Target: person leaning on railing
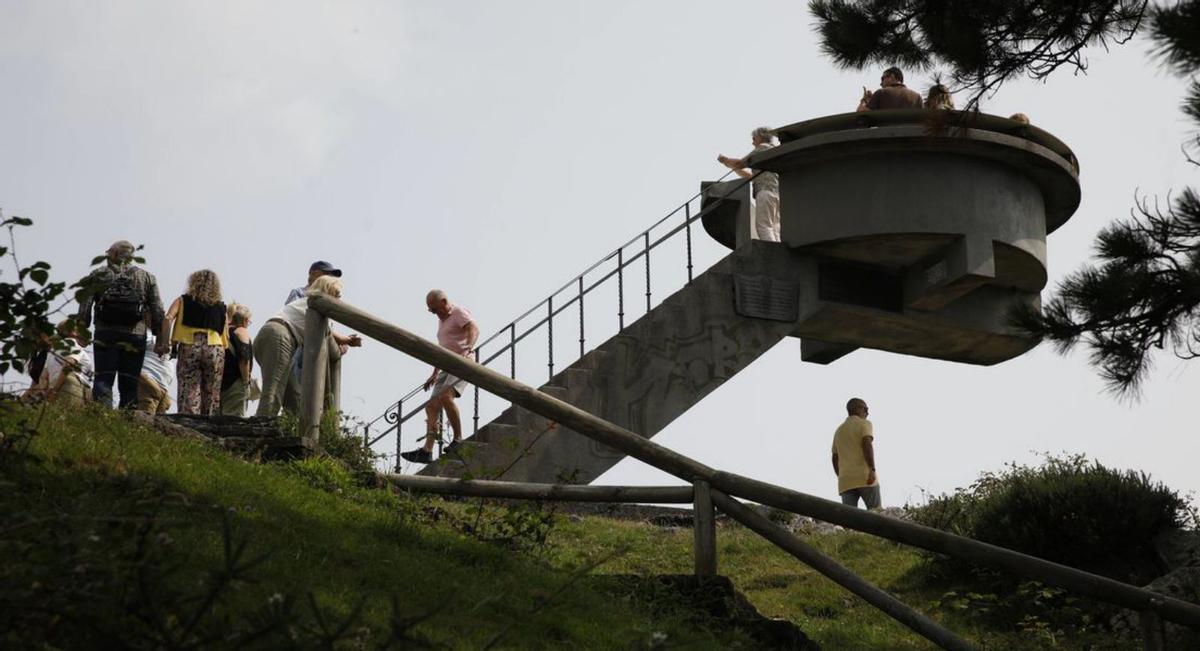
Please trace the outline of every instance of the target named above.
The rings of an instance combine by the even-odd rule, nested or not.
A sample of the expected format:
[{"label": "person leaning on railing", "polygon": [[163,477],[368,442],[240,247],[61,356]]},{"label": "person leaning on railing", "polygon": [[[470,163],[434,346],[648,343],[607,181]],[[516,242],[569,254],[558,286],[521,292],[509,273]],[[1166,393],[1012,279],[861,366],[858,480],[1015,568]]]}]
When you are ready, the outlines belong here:
[{"label": "person leaning on railing", "polygon": [[[292,366],[293,353],[305,345],[305,319],[308,307],[308,300],[296,300],[286,305],[265,323],[253,340],[253,357],[259,366],[262,377],[262,391],[256,415],[261,416],[275,416],[279,414]],[[342,281],[335,276],[325,275],[314,280],[306,290],[306,296],[325,295],[340,299],[343,288]],[[346,336],[330,331],[330,335],[338,346],[359,347],[363,343],[357,335]]]},{"label": "person leaning on railing", "polygon": [[[777,242],[780,241],[780,211],[778,174],[771,172],[760,172],[753,182],[754,210],[754,224],[753,239]],[[753,148],[751,154],[767,150],[775,146],[772,142],[774,137],[771,129],[767,127],[759,127],[752,130],[751,137]],[[755,173],[746,167],[748,155],[737,160],[723,155],[718,155],[718,161],[731,169],[742,178],[751,178]]]}]

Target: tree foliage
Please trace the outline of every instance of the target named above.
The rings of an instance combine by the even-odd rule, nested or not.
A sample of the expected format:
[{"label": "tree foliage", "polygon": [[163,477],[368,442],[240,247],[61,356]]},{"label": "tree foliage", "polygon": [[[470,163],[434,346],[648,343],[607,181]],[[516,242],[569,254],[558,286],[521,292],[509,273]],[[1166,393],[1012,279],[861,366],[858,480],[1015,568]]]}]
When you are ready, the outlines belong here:
[{"label": "tree foliage", "polygon": [[[1189,0],[1153,6],[1144,0],[810,0],[824,50],[840,66],[854,68],[894,64],[926,70],[948,67],[952,90],[969,92],[969,108],[1016,76],[1044,80],[1063,67],[1078,73],[1087,72],[1087,49],[1122,44],[1140,33],[1150,38],[1160,64],[1188,81],[1181,110],[1200,125],[1200,82],[1194,77],[1200,69],[1200,0]],[[1111,389],[1126,396],[1137,391],[1149,368],[1155,349],[1166,349],[1187,360],[1200,354],[1200,195],[1188,188],[1164,206],[1139,198],[1129,217],[1116,220],[1097,235],[1095,264],[1087,264],[1066,278],[1043,310],[1015,312],[1014,323],[1034,336],[1050,340],[1063,352],[1083,341],[1091,349],[1091,360]],[[1184,146],[1184,156],[1195,165],[1200,136]]]},{"label": "tree foliage", "polygon": [[23,373],[30,358],[40,350],[62,349],[64,345],[50,318],[59,309],[53,306],[54,302],[62,297],[66,289],[65,282],[50,282],[50,265],[42,260],[24,267],[19,261],[15,248],[15,229],[32,225],[32,219],[15,216],[0,220],[0,226],[7,229],[9,236],[8,246],[0,246],[0,259],[9,258],[17,275],[4,279],[4,271],[0,268],[0,374],[7,373],[10,368]]}]

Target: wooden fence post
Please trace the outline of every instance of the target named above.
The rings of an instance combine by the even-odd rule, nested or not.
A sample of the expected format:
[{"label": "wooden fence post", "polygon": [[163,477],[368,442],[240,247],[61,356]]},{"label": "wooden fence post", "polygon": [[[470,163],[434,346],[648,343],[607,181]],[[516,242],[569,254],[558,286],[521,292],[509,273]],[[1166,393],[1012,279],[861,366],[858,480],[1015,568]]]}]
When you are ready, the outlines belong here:
[{"label": "wooden fence post", "polygon": [[694,554],[695,576],[700,577],[709,577],[717,575],[716,540],[715,516],[710,487],[707,482],[701,480],[693,482],[693,492],[694,520],[693,524],[694,540]]},{"label": "wooden fence post", "polygon": [[1166,648],[1165,643],[1163,625],[1159,616],[1154,611],[1144,610],[1139,613],[1141,626],[1143,637],[1143,649],[1146,651],[1162,651]]},{"label": "wooden fence post", "polygon": [[310,305],[305,317],[305,344],[303,350],[303,361],[301,391],[300,433],[304,446],[309,449],[316,449],[319,441],[319,429],[322,418],[328,360],[328,353],[325,340],[328,332],[329,319],[320,312],[311,308],[311,298]]}]

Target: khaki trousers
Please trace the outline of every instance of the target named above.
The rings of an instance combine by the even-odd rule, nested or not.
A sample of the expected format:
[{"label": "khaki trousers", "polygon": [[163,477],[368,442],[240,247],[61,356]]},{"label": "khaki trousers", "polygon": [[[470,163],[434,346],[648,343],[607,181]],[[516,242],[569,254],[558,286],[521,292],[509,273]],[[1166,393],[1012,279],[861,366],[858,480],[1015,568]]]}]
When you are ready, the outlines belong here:
[{"label": "khaki trousers", "polygon": [[171,406],[172,402],[168,392],[145,374],[140,374],[138,380],[138,394],[137,409],[146,412],[153,414],[165,413]]},{"label": "khaki trousers", "polygon": [[83,405],[87,400],[87,388],[83,384],[75,372],[68,372],[54,398],[54,402],[58,404],[63,404],[73,406]]},{"label": "khaki trousers", "polygon": [[293,352],[296,347],[296,341],[287,326],[282,322],[270,320],[259,330],[253,342],[254,356],[260,370],[262,381],[262,392],[256,412],[257,416],[277,416],[283,404],[285,394],[291,374],[291,363]]}]

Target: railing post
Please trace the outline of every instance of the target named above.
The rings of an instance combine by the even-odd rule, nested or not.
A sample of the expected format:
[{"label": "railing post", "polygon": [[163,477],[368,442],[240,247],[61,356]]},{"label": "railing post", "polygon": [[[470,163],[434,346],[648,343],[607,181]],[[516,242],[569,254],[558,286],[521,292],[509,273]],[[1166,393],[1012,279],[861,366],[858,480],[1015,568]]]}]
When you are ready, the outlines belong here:
[{"label": "railing post", "polygon": [[579,352],[581,358],[585,354],[584,314],[584,287],[583,276],[578,277],[578,282],[579,322]]},{"label": "railing post", "polygon": [[300,433],[304,446],[310,449],[316,449],[319,441],[319,429],[321,421],[324,401],[328,355],[325,342],[329,328],[329,319],[317,310],[311,308],[306,311],[305,324],[305,345],[303,351],[303,364],[302,375]]},{"label": "railing post", "polygon": [[402,429],[404,417],[403,404],[403,399],[400,399],[397,404],[396,444],[395,471],[397,473],[401,472],[401,459],[400,455],[402,451]]},{"label": "railing post", "polygon": [[364,446],[370,446],[370,439],[369,435],[370,431],[370,424],[363,424],[363,440]]},{"label": "railing post", "polygon": [[1146,651],[1162,651],[1166,648],[1165,644],[1163,626],[1160,617],[1153,611],[1146,610],[1139,613],[1140,622],[1143,636],[1143,649]]},{"label": "railing post", "polygon": [[645,269],[646,291],[646,310],[648,314],[651,309],[651,283],[650,260],[650,236],[649,231],[644,232],[645,253]]},{"label": "railing post", "polygon": [[694,558],[695,576],[700,577],[708,577],[715,576],[717,572],[715,515],[710,486],[706,481],[698,480],[693,483],[693,495],[694,517],[693,529],[694,535]]},{"label": "railing post", "polygon": [[[474,388],[474,404],[473,427],[473,434],[477,434],[479,427],[479,389],[477,385],[472,385]],[[478,347],[474,350],[475,356],[475,362],[478,364],[480,360],[480,352]]]},{"label": "railing post", "polygon": [[617,256],[618,264],[617,268],[618,292],[618,308],[619,330],[624,330],[623,291],[623,247],[618,249]]},{"label": "railing post", "polygon": [[554,370],[553,356],[554,352],[553,347],[553,295],[547,298],[548,310],[547,326],[548,330],[548,360],[549,378],[553,380]]},{"label": "railing post", "polygon": [[691,283],[693,279],[693,258],[691,236],[690,226],[691,222],[690,209],[690,202],[684,205],[685,213],[685,231],[687,262],[687,271],[688,283]]}]

